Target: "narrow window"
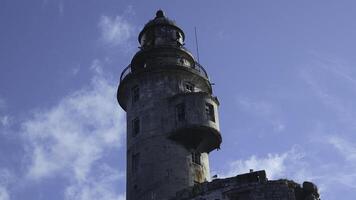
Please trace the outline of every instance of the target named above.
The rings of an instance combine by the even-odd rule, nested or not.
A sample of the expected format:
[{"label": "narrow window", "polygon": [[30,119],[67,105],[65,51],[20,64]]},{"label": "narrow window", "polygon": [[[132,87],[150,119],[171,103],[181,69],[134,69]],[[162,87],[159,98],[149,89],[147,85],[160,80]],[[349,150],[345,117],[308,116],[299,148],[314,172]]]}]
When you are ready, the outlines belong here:
[{"label": "narrow window", "polygon": [[140,132],[140,121],[138,117],[137,117],[133,119],[132,122],[132,135],[135,136]]},{"label": "narrow window", "polygon": [[176,105],[176,109],[177,121],[182,122],[180,121],[185,121],[185,104],[183,103],[179,103],[181,104]]},{"label": "narrow window", "polygon": [[140,97],[139,88],[137,85],[133,87],[131,91],[132,91],[132,103],[134,103],[138,101]]},{"label": "narrow window", "polygon": [[215,122],[214,106],[212,104],[206,103],[206,111],[207,119],[211,121]]},{"label": "narrow window", "polygon": [[194,92],[195,87],[194,84],[187,82],[184,83],[184,88],[186,92]]},{"label": "narrow window", "polygon": [[198,152],[192,152],[192,162],[196,164],[201,165],[201,154]]},{"label": "narrow window", "polygon": [[140,154],[138,153],[134,154],[133,153],[132,160],[132,172],[133,174],[137,173],[139,166],[139,160]]}]

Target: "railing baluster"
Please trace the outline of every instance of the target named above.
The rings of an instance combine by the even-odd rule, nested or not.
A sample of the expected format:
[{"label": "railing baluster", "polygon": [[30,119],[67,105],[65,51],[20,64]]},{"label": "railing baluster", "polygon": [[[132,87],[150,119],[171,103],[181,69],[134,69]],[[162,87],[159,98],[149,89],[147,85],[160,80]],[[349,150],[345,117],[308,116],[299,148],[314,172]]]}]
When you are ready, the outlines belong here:
[{"label": "railing baluster", "polygon": [[[208,79],[208,75],[205,69],[197,62],[195,62],[193,66],[189,67],[192,69],[196,71],[202,76]],[[131,70],[131,65],[129,64],[122,72],[120,76],[120,82],[128,75],[132,73]]]}]

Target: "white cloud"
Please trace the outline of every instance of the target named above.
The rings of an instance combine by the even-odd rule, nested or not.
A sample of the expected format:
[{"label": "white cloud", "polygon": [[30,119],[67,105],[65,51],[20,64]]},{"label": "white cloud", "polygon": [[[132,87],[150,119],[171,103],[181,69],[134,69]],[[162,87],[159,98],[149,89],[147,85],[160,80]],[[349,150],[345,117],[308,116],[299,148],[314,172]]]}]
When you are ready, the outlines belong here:
[{"label": "white cloud", "polygon": [[0,95],[0,111],[4,109],[5,109],[6,105],[6,103],[4,99],[3,98],[2,99]]},{"label": "white cloud", "polygon": [[6,106],[6,102],[0,95],[0,128],[3,127],[7,127],[10,123],[10,116],[6,114],[4,114],[4,109],[5,111],[7,104]]},{"label": "white cloud", "polygon": [[100,75],[104,74],[103,73],[103,66],[102,66],[103,64],[100,60],[96,59],[92,62],[92,63],[91,67],[89,68],[97,74]]},{"label": "white cloud", "polygon": [[[350,129],[344,132],[352,132],[348,134],[352,136],[356,128],[355,118],[356,116],[356,112],[353,101],[356,96],[355,89],[356,81],[353,77],[356,73],[353,67],[342,64],[342,62],[329,59],[321,59],[314,61],[313,65],[308,65],[308,66],[300,69],[300,76],[319,100],[323,106],[325,106],[325,111],[331,110],[330,116],[335,116],[334,123],[330,124],[342,126],[342,130]],[[342,125],[339,124],[341,121]]]},{"label": "white cloud", "polygon": [[275,132],[280,132],[284,131],[286,126],[280,116],[278,107],[266,101],[257,101],[250,98],[244,97],[237,97],[237,106],[242,110],[254,116],[256,116],[260,118],[270,124]]},{"label": "white cloud", "polygon": [[82,182],[76,182],[66,189],[65,196],[67,200],[118,200],[125,199],[125,194],[119,194],[112,192],[118,186],[112,183],[123,178],[125,176],[119,173],[115,170],[108,166],[103,165],[99,175],[95,177],[90,177],[90,179],[86,181]]},{"label": "white cloud", "polygon": [[259,157],[253,154],[250,158],[243,160],[236,160],[229,163],[229,168],[228,172],[223,175],[223,177],[235,176],[239,174],[248,173],[251,168],[255,171],[261,170],[265,170],[268,178],[270,179],[287,178],[293,178],[299,181],[303,181],[307,179],[311,179],[311,175],[307,169],[306,164],[303,160],[304,158],[304,153],[296,147],[295,147],[290,150],[286,152],[278,154],[273,154],[269,153],[264,157]]},{"label": "white cloud", "polygon": [[238,160],[231,163],[230,164],[231,169],[232,169],[229,173],[230,177],[239,174],[246,173],[251,169],[256,170],[254,171],[261,170],[266,170],[270,178],[274,178],[277,176],[279,176],[284,172],[285,168],[285,164],[284,164],[287,154],[277,155],[279,154],[268,154],[266,158],[258,158],[254,155],[249,158],[250,159],[244,160]]},{"label": "white cloud", "polygon": [[10,197],[8,192],[6,188],[1,186],[0,184],[0,200],[10,200]]},{"label": "white cloud", "polygon": [[341,166],[336,166],[338,167],[333,169],[335,172],[335,176],[331,177],[326,177],[324,178],[329,180],[329,184],[331,185],[336,182],[345,186],[355,189],[356,187],[356,146],[352,139],[347,140],[347,139],[340,136],[334,135],[332,135],[328,137],[327,142],[328,143],[341,155],[344,160],[344,161]]},{"label": "white cloud", "polygon": [[14,176],[8,169],[4,168],[0,168],[0,185],[8,185],[8,184],[13,182],[14,180]]},{"label": "white cloud", "polygon": [[317,78],[315,77],[318,76],[309,70],[302,70],[300,73],[301,77],[310,88],[321,101],[322,103],[338,112],[341,115],[347,115],[351,114],[347,110],[343,105],[340,98],[327,92],[327,88],[326,87],[322,87],[322,84],[318,82]]},{"label": "white cloud", "polygon": [[0,124],[4,127],[8,126],[10,124],[10,120],[9,116],[5,115],[6,116],[0,116]]},{"label": "white cloud", "polygon": [[330,121],[323,121],[324,118],[320,117],[316,126],[317,128],[310,134],[313,144],[317,148],[311,149],[316,152],[320,155],[314,160],[322,160],[313,172],[318,175],[319,181],[326,191],[337,188],[341,191],[345,188],[355,188],[356,182],[356,156],[355,135],[356,125],[355,121],[356,113],[353,100],[356,96],[355,90],[356,80],[354,76],[356,73],[355,68],[351,65],[345,64],[345,62],[337,59],[316,55],[316,59],[310,64],[300,69],[300,76],[302,79],[317,98],[319,105],[322,105],[325,113],[325,119]]},{"label": "white cloud", "polygon": [[[117,175],[117,170],[109,170],[111,166],[105,167],[107,164],[103,161],[108,153],[118,149],[122,143],[125,130],[124,112],[119,107],[116,100],[116,84],[106,78],[102,70],[103,63],[97,60],[92,63],[92,68],[95,74],[92,79],[89,87],[76,91],[60,100],[58,104],[46,110],[36,111],[34,115],[22,124],[22,128],[25,138],[30,144],[29,156],[31,160],[28,170],[27,177],[31,180],[41,180],[48,177],[55,177],[59,175],[69,180],[72,184],[68,186],[66,191],[67,199],[118,199],[115,188],[111,185],[117,185],[117,182],[122,176]],[[95,175],[105,173],[105,178],[95,178]],[[102,198],[98,198],[101,194]]]},{"label": "white cloud", "polygon": [[6,169],[1,169],[0,167],[0,200],[10,200],[10,196],[8,191],[7,189],[7,185],[12,182],[14,178],[10,171]]},{"label": "white cloud", "polygon": [[[345,160],[349,162],[356,167],[356,146],[355,144],[350,142],[350,141],[345,140],[345,139],[335,135],[331,136],[329,136],[328,141],[334,148],[338,150],[338,151],[345,159]],[[355,172],[356,174],[356,171]]]},{"label": "white cloud", "polygon": [[101,39],[104,43],[109,45],[112,46],[123,45],[132,36],[134,31],[134,27],[124,18],[121,16],[112,17],[108,16],[102,16],[100,19],[98,26],[99,26],[101,33]]},{"label": "white cloud", "polygon": [[312,67],[317,67],[325,70],[325,72],[335,75],[335,77],[345,80],[355,86],[356,84],[356,80],[354,77],[355,73],[354,68],[347,65],[343,60],[332,58],[326,56],[320,55],[315,52],[310,53],[316,58],[315,63]]},{"label": "white cloud", "polygon": [[70,71],[73,76],[74,74],[74,76],[78,74],[81,68],[81,67],[82,66],[78,65],[74,67],[70,70]]}]

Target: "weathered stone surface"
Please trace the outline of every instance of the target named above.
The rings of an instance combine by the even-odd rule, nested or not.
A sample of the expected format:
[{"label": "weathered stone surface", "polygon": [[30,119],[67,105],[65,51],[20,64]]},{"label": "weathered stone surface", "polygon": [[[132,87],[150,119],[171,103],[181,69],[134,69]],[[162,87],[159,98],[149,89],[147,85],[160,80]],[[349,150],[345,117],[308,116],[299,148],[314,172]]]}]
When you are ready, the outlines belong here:
[{"label": "weathered stone surface", "polygon": [[133,58],[130,64],[121,74],[117,97],[119,104],[127,113],[127,185],[126,190],[127,200],[166,200],[172,198],[172,200],[319,200],[318,188],[312,182],[305,182],[301,185],[289,180],[268,180],[264,171],[253,172],[223,179],[216,179],[210,182],[209,161],[209,153],[213,150],[219,148],[222,140],[219,128],[219,122],[218,111],[219,101],[213,94],[211,84],[204,68],[199,64],[188,50],[184,46],[184,32],[171,20],[165,17],[163,11],[158,11],[156,17],[145,25],[139,36],[140,49]]},{"label": "weathered stone surface", "polygon": [[127,185],[126,190],[127,200],[164,200],[174,196],[176,191],[210,180],[209,162],[208,155],[212,150],[219,148],[221,141],[219,126],[218,108],[219,104],[217,98],[213,96],[211,86],[206,72],[196,61],[189,51],[182,47],[184,40],[183,31],[159,12],[156,18],[148,23],[141,32],[139,38],[141,46],[139,50],[133,58],[129,67],[125,69],[121,76],[117,95],[118,101],[127,114]]},{"label": "weathered stone surface", "polygon": [[284,179],[278,180],[267,180],[265,172],[264,170],[240,175],[235,177],[220,179],[216,179],[211,182],[207,182],[190,187],[176,193],[176,197],[170,200],[319,200],[319,196],[317,188],[312,182],[304,182],[302,187],[293,181]]}]

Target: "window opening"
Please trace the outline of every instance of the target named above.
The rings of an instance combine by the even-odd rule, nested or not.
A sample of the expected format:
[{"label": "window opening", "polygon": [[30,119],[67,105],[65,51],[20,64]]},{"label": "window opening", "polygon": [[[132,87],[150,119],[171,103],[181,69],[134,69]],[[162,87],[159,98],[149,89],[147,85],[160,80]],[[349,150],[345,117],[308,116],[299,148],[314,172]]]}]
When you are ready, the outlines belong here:
[{"label": "window opening", "polygon": [[206,111],[207,119],[211,121],[215,122],[214,106],[212,104],[206,103]]},{"label": "window opening", "polygon": [[192,162],[196,164],[201,165],[201,154],[198,152],[192,152]]},{"label": "window opening", "polygon": [[132,103],[134,103],[138,101],[140,97],[139,88],[137,85],[133,87],[132,90]]},{"label": "window opening", "polygon": [[182,122],[180,121],[185,121],[185,104],[183,103],[179,103],[181,104],[176,105],[176,109],[177,121]]},{"label": "window opening", "polygon": [[185,91],[188,92],[194,92],[195,87],[194,84],[187,82],[185,82],[184,87],[185,87]]},{"label": "window opening", "polygon": [[137,173],[139,165],[139,160],[140,154],[138,153],[134,154],[133,153],[132,160],[132,173]]},{"label": "window opening", "polygon": [[136,117],[136,118],[132,120],[132,135],[135,136],[140,132],[140,121],[138,117]]}]

